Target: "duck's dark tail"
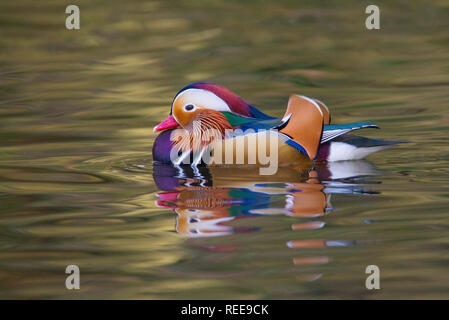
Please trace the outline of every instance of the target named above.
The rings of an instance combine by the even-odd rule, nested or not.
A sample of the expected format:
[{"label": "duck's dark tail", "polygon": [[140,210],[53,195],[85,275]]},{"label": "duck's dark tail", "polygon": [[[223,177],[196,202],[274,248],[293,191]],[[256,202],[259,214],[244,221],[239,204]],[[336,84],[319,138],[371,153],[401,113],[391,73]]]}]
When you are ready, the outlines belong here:
[{"label": "duck's dark tail", "polygon": [[335,161],[356,160],[360,160],[373,153],[387,149],[401,143],[406,143],[406,141],[392,141],[367,138],[349,134],[345,134],[325,143],[320,146],[317,158],[318,161],[327,161],[331,162]]}]

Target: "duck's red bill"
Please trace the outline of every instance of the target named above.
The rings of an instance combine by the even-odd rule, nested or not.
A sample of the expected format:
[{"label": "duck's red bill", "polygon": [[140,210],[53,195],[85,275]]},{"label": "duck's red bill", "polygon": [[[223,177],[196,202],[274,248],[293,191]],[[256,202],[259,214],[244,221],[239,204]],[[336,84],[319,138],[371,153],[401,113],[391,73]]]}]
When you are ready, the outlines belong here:
[{"label": "duck's red bill", "polygon": [[166,119],[161,122],[161,123],[154,127],[153,132],[156,132],[168,129],[171,129],[179,127],[179,125],[171,114]]},{"label": "duck's red bill", "polygon": [[156,204],[158,207],[170,209],[176,209],[177,207],[173,205],[169,204],[177,200],[177,198],[179,194],[179,192],[161,192],[156,194],[160,199],[156,201]]}]

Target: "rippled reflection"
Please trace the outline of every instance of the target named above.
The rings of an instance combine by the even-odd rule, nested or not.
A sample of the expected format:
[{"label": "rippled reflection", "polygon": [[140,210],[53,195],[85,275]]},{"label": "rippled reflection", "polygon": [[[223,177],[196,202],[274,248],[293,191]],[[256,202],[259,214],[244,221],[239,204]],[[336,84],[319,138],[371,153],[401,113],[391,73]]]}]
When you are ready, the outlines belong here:
[{"label": "rippled reflection", "polygon": [[[375,175],[379,173],[373,165],[365,161],[350,161],[319,165],[311,170],[294,168],[281,168],[279,174],[270,179],[259,180],[257,168],[216,168],[180,166],[177,167],[159,164],[155,165],[153,176],[156,184],[159,188],[157,206],[173,209],[177,215],[176,231],[187,237],[207,237],[228,235],[237,232],[245,232],[256,231],[258,228],[238,228],[227,225],[230,221],[240,218],[249,218],[262,215],[285,215],[294,217],[316,219],[331,212],[332,208],[331,200],[331,194],[361,194],[370,195],[377,192],[370,190],[365,190],[363,184],[357,183],[358,177]],[[324,223],[317,220],[303,223],[293,223],[292,230],[315,229],[323,227]],[[225,182],[231,177],[241,177],[234,185]],[[253,178],[246,181],[241,179],[242,175]]]},{"label": "rippled reflection", "polygon": [[[324,228],[326,223],[319,218],[332,213],[333,208],[331,198],[332,194],[354,194],[367,196],[379,193],[365,187],[363,182],[357,181],[362,177],[379,175],[375,166],[366,161],[348,161],[316,165],[314,168],[285,167],[280,169],[276,176],[260,176],[257,168],[234,168],[175,166],[155,164],[153,170],[153,179],[160,190],[157,194],[158,199],[156,203],[158,207],[172,209],[176,214],[176,232],[188,238],[213,237],[230,235],[236,233],[263,231],[249,222],[249,226],[233,226],[232,222],[238,219],[250,219],[254,217],[280,215],[292,217],[291,230],[297,232]],[[358,241],[324,240],[308,240],[291,240],[286,243],[287,247],[295,249],[352,246]],[[293,258],[294,265],[325,264],[331,259],[327,256]],[[231,249],[227,245],[211,249],[215,250]]]}]

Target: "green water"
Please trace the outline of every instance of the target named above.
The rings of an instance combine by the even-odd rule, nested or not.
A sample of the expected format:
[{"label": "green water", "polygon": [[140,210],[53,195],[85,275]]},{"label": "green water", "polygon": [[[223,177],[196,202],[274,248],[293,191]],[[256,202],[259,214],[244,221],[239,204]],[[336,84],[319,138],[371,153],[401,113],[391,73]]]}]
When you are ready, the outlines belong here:
[{"label": "green water", "polygon": [[[449,298],[449,203],[448,138],[449,116],[449,6],[447,1],[375,1],[381,10],[381,30],[365,30],[365,1],[126,1],[77,1],[81,11],[81,30],[65,30],[65,8],[71,1],[3,1],[0,5],[0,298],[53,299],[99,298],[180,299],[184,298],[311,299]],[[335,124],[364,120],[377,122],[383,130],[366,130],[365,136],[411,142],[368,157],[367,161],[316,168],[319,179],[309,179],[307,173],[286,169],[262,181],[256,173],[243,170],[217,170],[178,173],[163,167],[153,167],[151,149],[155,136],[151,128],[167,115],[174,94],[186,84],[196,81],[209,81],[225,85],[262,110],[274,116],[283,116],[289,94],[298,93],[321,99],[330,107]],[[65,267],[71,264],[80,266],[81,290],[72,291],[65,289]],[[365,267],[376,264],[381,271],[380,290],[365,289]],[[161,201],[156,179],[171,179],[180,186],[171,193],[172,201]]]}]

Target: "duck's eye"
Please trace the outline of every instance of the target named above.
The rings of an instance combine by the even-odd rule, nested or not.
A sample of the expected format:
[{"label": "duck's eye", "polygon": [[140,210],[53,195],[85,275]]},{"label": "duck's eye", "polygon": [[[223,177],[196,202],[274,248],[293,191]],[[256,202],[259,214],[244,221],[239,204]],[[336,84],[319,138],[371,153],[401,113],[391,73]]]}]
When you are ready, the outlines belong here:
[{"label": "duck's eye", "polygon": [[191,104],[187,104],[189,105],[184,106],[184,110],[187,111],[191,111],[195,109],[195,106]]},{"label": "duck's eye", "polygon": [[190,223],[188,224],[198,223],[199,222],[198,219],[194,218],[190,218],[188,222]]}]

